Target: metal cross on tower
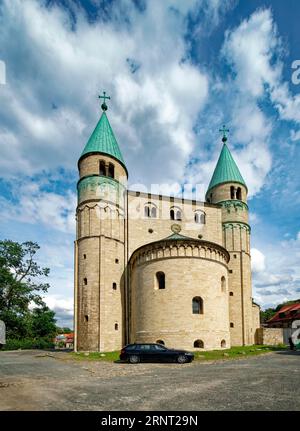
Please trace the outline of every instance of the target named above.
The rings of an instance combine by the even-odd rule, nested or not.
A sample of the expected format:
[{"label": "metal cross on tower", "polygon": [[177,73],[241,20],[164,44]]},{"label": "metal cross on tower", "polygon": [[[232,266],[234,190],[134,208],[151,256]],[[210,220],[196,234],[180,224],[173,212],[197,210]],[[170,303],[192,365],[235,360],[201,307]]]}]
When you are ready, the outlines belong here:
[{"label": "metal cross on tower", "polygon": [[225,125],[223,125],[222,129],[218,129],[220,130],[218,131],[223,133],[222,141],[225,143],[227,140],[226,132],[227,134],[229,131],[229,129],[226,129]]},{"label": "metal cross on tower", "polygon": [[103,111],[106,111],[108,108],[106,104],[105,100],[108,99],[110,100],[110,96],[106,96],[106,92],[104,91],[103,90],[103,95],[99,95],[98,97],[99,99],[103,99],[103,103],[102,103],[101,107]]}]

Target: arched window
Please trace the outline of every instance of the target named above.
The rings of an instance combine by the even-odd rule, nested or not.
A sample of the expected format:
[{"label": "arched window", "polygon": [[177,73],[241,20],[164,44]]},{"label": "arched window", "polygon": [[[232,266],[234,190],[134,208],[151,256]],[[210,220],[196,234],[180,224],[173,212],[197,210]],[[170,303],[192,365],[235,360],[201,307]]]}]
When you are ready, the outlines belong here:
[{"label": "arched window", "polygon": [[230,322],[230,328],[233,328],[234,327],[234,323],[232,322]]},{"label": "arched window", "polygon": [[105,163],[102,159],[100,162],[100,170],[99,168],[100,172],[100,175],[104,175],[105,177],[106,173],[106,168]]},{"label": "arched window", "polygon": [[115,282],[113,282],[112,285],[113,290],[117,290],[117,283]]},{"label": "arched window", "polygon": [[144,208],[144,213],[145,217],[150,218],[156,218],[157,216],[157,209],[155,205],[149,202],[149,203],[146,204]]},{"label": "arched window", "polygon": [[224,276],[222,276],[221,279],[221,288],[222,292],[225,292],[226,290],[226,280]]},{"label": "arched window", "polygon": [[241,189],[242,188],[238,187],[236,193],[236,198],[239,200],[243,199],[242,198]]},{"label": "arched window", "polygon": [[156,273],[156,282],[157,282],[156,284],[158,289],[165,289],[165,273],[160,271]]},{"label": "arched window", "polygon": [[172,220],[176,220],[181,221],[182,219],[182,213],[181,209],[176,207],[172,207],[170,210],[170,219]]},{"label": "arched window", "polygon": [[234,296],[233,292],[232,291],[228,294],[231,296]]},{"label": "arched window", "polygon": [[85,278],[83,279],[84,285],[87,285],[87,278]]},{"label": "arched window", "polygon": [[194,343],[194,347],[197,348],[204,348],[204,344],[202,340],[195,340]]},{"label": "arched window", "polygon": [[113,164],[111,163],[109,163],[108,168],[108,175],[109,177],[114,178],[114,174],[115,168]]},{"label": "arched window", "polygon": [[193,314],[203,314],[203,299],[200,297],[194,297],[192,301],[192,310]]},{"label": "arched window", "polygon": [[195,223],[201,224],[205,224],[206,220],[205,213],[202,211],[197,210],[195,213],[194,217]]},{"label": "arched window", "polygon": [[118,323],[115,323],[115,330],[118,330]]},{"label": "arched window", "polygon": [[231,186],[230,189],[230,198],[233,199],[235,198],[234,193],[235,195],[235,191],[234,186]]},{"label": "arched window", "polygon": [[151,218],[156,218],[156,213],[157,215],[156,211],[156,207],[153,206],[151,209]]},{"label": "arched window", "polygon": [[158,344],[165,345],[164,341],[162,340],[157,340],[156,343]]},{"label": "arched window", "polygon": [[88,322],[89,318],[88,315],[85,315],[84,318],[85,318],[85,322]]},{"label": "arched window", "polygon": [[221,342],[221,348],[225,348],[226,346],[226,341],[223,339]]}]

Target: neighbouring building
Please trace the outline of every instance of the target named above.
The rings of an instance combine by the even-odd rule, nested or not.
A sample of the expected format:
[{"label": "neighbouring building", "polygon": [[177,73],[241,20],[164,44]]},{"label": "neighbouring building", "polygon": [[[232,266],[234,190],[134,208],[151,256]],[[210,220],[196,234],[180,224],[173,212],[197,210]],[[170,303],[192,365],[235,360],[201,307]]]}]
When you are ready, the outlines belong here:
[{"label": "neighbouring building", "polygon": [[300,323],[300,302],[284,306],[270,319],[267,322],[268,327],[277,328],[291,328],[294,321],[299,321]]},{"label": "neighbouring building", "polygon": [[219,158],[207,190],[205,202],[127,190],[128,170],[107,116],[107,106],[104,99],[102,114],[79,159],[78,203],[76,214],[77,229],[75,247],[75,350],[82,351],[111,351],[119,349],[126,343],[137,342],[159,342],[169,346],[188,349],[208,349],[228,348],[232,345],[253,345],[256,330],[259,326],[259,307],[252,300],[250,241],[251,230],[248,219],[247,187],[227,145],[226,129],[223,130],[223,144]]},{"label": "neighbouring building", "polygon": [[73,349],[74,347],[74,333],[68,333],[64,334],[58,334],[54,339],[54,344],[56,349]]}]

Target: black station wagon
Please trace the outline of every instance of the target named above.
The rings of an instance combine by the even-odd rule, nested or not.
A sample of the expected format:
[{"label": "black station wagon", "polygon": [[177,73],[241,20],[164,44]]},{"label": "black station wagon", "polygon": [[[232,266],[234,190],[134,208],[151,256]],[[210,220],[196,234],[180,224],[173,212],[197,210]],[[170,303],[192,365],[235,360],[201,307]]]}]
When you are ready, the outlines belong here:
[{"label": "black station wagon", "polygon": [[141,362],[177,362],[183,364],[187,362],[191,362],[194,358],[194,354],[190,352],[183,350],[174,349],[170,349],[160,344],[129,344],[122,348],[120,355],[120,360],[129,362],[135,364]]}]

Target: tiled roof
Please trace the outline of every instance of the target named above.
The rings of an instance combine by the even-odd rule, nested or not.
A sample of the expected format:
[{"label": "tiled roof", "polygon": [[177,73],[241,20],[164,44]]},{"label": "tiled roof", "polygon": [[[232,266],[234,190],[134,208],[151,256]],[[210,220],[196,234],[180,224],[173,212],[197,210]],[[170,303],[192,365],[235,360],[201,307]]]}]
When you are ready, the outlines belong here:
[{"label": "tiled roof", "polygon": [[208,187],[208,191],[217,185],[222,184],[228,182],[237,182],[241,184],[246,186],[245,182],[232,156],[230,151],[225,143],[224,143],[217,163],[212,177]]},{"label": "tiled roof", "polygon": [[104,110],[101,116],[81,155],[82,156],[89,153],[93,153],[98,152],[107,154],[112,156],[120,161],[125,165],[125,163],[116,139],[113,132],[106,114]]},{"label": "tiled roof", "polygon": [[[294,304],[286,305],[281,308],[272,318],[267,321],[267,323],[283,322],[284,321],[289,320],[293,318],[299,318],[300,316],[300,303],[296,303]],[[281,314],[284,313],[284,317],[280,317],[280,313]],[[292,311],[299,311],[296,313],[292,313]]]}]

